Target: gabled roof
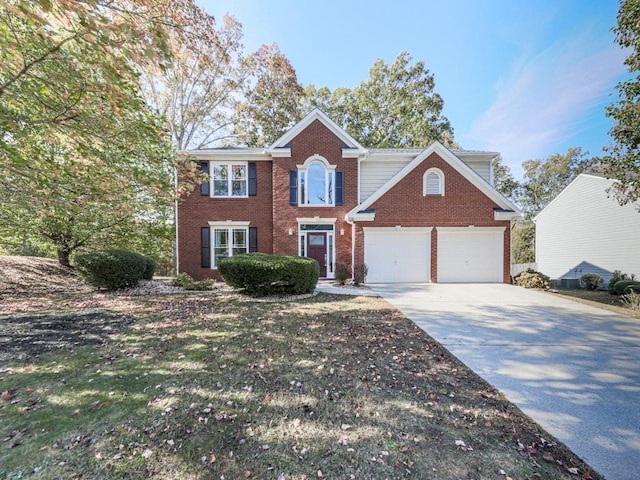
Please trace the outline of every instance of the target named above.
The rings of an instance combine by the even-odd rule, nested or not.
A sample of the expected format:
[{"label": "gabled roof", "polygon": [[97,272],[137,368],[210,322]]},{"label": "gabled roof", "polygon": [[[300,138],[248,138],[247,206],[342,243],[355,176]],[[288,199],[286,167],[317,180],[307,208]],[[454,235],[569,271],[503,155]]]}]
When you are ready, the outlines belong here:
[{"label": "gabled roof", "polygon": [[322,123],[348,147],[346,148],[355,150],[362,155],[367,150],[361,145],[342,128],[334,122],[318,108],[314,109],[276,141],[272,145],[267,148],[267,152],[271,153],[277,149],[288,148],[290,142],[306,128],[312,123],[317,120]]},{"label": "gabled roof", "polygon": [[361,204],[357,206],[347,214],[347,218],[352,217],[358,213],[368,208],[390,190],[433,153],[436,153],[452,167],[489,198],[504,211],[510,211],[517,215],[521,215],[521,210],[514,204],[502,195],[479,175],[449,150],[440,143],[436,141],[432,145],[425,149],[420,153],[401,170]]},{"label": "gabled roof", "polygon": [[581,173],[568,184],[556,197],[552,200],[534,217],[533,222],[537,221],[538,217],[541,215],[556,203],[557,200],[565,195],[567,191],[569,191],[573,188],[574,184],[581,182],[585,179],[589,178],[590,179],[601,180],[603,187],[603,192],[612,186],[613,186],[616,180],[609,179],[599,175],[596,175]]}]

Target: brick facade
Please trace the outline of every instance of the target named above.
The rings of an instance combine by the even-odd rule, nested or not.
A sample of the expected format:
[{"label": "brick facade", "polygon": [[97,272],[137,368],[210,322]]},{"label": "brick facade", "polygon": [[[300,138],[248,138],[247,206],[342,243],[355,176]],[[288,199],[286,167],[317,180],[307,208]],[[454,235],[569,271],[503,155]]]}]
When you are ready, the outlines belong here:
[{"label": "brick facade", "polygon": [[[321,121],[315,118],[286,144],[286,148],[290,148],[290,156],[274,155],[256,160],[257,195],[244,198],[213,198],[201,196],[198,188],[190,195],[180,201],[178,208],[178,269],[196,278],[220,278],[216,270],[201,267],[200,229],[212,221],[244,221],[257,228],[257,248],[259,252],[295,255],[299,253],[299,218],[335,219],[335,249],[336,261],[351,265],[353,251],[356,263],[364,263],[364,227],[434,227],[431,233],[431,280],[437,281],[438,235],[437,227],[476,226],[505,227],[504,244],[504,281],[509,282],[510,252],[510,220],[495,221],[493,210],[499,206],[435,152],[430,155],[371,205],[375,212],[375,221],[358,221],[354,227],[344,219],[358,204],[358,158],[343,158],[345,142]],[[289,173],[314,155],[319,155],[344,175],[344,200],[341,206],[299,206],[289,204]],[[443,172],[445,195],[423,195],[423,178],[425,171],[435,166]],[[253,161],[250,154],[243,161]],[[355,236],[355,253],[351,245]]]},{"label": "brick facade", "polygon": [[[394,186],[372,205],[376,212],[375,221],[358,223],[358,240],[360,246],[365,242],[361,227],[392,227],[399,225],[406,227],[435,227],[431,234],[431,280],[437,283],[437,227],[466,227],[470,225],[477,226],[505,227],[504,246],[504,283],[510,282],[510,221],[495,221],[494,216],[494,209],[498,206],[466,178],[444,160],[437,153],[432,153],[409,174]],[[433,167],[440,169],[444,175],[444,195],[423,195],[423,178],[426,171]],[[357,250],[357,262],[364,262],[363,247]]]},{"label": "brick facade", "polygon": [[257,227],[258,252],[273,253],[273,244],[272,237],[273,225],[272,218],[273,208],[272,165],[270,161],[256,161],[257,195],[245,198],[212,198],[200,195],[199,187],[195,188],[194,192],[179,201],[178,208],[178,268],[180,273],[187,273],[195,279],[214,278],[221,279],[216,270],[201,267],[201,246],[200,235],[201,227],[207,227],[209,221],[251,221],[250,226]]}]

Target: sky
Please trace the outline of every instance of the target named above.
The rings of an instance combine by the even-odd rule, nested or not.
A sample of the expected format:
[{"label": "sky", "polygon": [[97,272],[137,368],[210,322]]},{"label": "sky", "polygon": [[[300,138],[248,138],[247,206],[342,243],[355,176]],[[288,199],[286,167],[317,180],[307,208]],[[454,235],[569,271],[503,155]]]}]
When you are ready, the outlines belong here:
[{"label": "sky", "polygon": [[608,134],[612,124],[605,114],[605,108],[617,99],[616,83],[628,77],[624,63],[626,52],[615,43],[613,33],[619,4],[617,0],[410,0],[196,0],[199,5],[218,19],[228,12],[243,24],[245,52],[254,51],[262,45],[276,43],[292,64],[302,85],[352,88],[368,78],[369,69],[378,57],[390,64],[401,51],[409,51],[414,61],[423,61],[435,80],[435,91],[445,100],[443,113],[452,124],[455,138],[462,148],[501,152],[503,160],[517,179],[521,178],[523,160],[542,159],[556,153],[564,153],[571,147],[581,147],[593,156],[603,154],[602,150],[611,140]]}]

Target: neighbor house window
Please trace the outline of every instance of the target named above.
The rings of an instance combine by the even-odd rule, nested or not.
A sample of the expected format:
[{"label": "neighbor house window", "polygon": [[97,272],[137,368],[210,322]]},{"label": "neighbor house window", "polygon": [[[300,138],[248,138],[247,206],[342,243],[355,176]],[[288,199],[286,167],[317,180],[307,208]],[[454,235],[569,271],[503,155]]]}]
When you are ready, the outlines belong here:
[{"label": "neighbor house window", "polygon": [[429,168],[425,173],[423,179],[423,195],[444,195],[444,174],[440,169],[436,168]]},{"label": "neighbor house window", "polygon": [[308,159],[303,165],[298,165],[298,170],[290,171],[290,204],[294,205],[309,206],[331,206],[343,204],[344,188],[344,172],[340,170],[336,170],[336,166],[329,164],[326,159],[318,155],[314,155]]},{"label": "neighbor house window", "polygon": [[246,197],[248,190],[248,167],[247,163],[223,162],[211,162],[210,171],[210,175],[213,188],[213,197]]}]

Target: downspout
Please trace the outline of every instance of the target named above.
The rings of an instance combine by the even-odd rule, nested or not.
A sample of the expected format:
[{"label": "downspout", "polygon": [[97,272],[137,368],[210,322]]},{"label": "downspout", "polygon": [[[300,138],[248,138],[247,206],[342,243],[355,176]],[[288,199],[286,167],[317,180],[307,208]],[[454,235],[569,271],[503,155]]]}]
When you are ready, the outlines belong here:
[{"label": "downspout", "polygon": [[175,197],[174,208],[175,234],[174,248],[175,252],[175,270],[176,276],[180,274],[179,262],[178,233],[178,205],[179,201],[178,194],[178,169],[176,165],[174,168],[174,193]]}]

